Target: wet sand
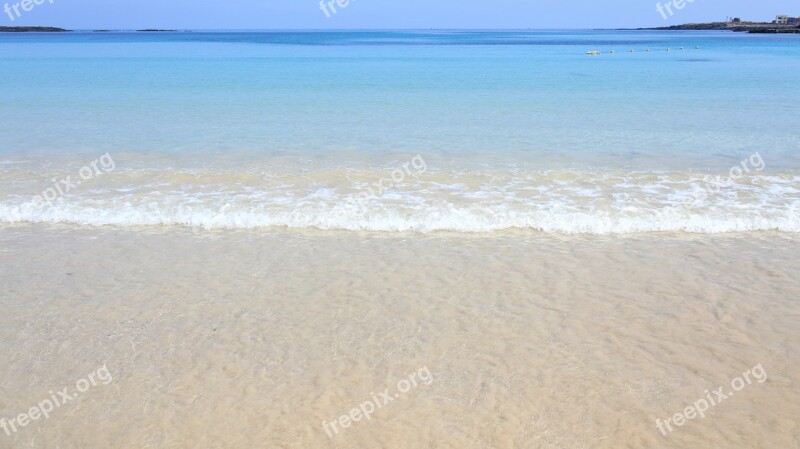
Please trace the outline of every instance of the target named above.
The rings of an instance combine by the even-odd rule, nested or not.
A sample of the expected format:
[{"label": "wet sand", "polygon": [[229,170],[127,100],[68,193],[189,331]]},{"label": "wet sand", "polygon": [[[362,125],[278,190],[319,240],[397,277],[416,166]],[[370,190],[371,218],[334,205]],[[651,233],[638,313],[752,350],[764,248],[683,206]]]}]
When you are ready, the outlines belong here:
[{"label": "wet sand", "polygon": [[[664,234],[618,237],[559,237],[528,233],[479,235],[332,232],[196,231],[180,228],[120,229],[29,225],[0,226],[0,417],[9,420],[106,363],[114,381],[97,385],[9,436],[0,429],[0,448],[614,448],[797,448],[800,437],[800,239],[777,234],[698,236]],[[722,385],[760,363],[768,377],[764,383],[755,382],[664,436],[655,426]],[[398,381],[428,368],[433,380],[419,383],[359,421],[328,435],[323,426],[385,391],[397,391]]]}]

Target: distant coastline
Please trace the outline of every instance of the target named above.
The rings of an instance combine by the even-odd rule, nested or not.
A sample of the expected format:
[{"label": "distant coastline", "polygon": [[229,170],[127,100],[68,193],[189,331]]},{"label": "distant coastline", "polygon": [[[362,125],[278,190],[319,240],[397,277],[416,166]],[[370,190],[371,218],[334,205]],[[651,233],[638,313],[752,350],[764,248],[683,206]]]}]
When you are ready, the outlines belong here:
[{"label": "distant coastline", "polygon": [[639,28],[636,30],[665,30],[669,31],[676,30],[689,30],[693,31],[708,30],[724,31],[743,32],[761,34],[800,34],[800,27],[793,25],[779,25],[774,23],[756,22],[712,22],[708,23],[697,23],[650,28]]},{"label": "distant coastline", "polygon": [[0,32],[66,32],[71,31],[66,29],[54,27],[40,27],[36,26],[22,27],[14,27],[0,26]]},{"label": "distant coastline", "polygon": [[[71,30],[55,27],[29,26],[12,27],[0,26],[0,32],[70,32],[74,30]],[[140,29],[135,32],[177,32],[180,30],[164,29]],[[116,30],[97,29],[99,30],[92,30],[92,32],[111,32]]]},{"label": "distant coastline", "polygon": [[[710,22],[708,23],[694,23],[668,26],[664,27],[632,28],[621,28],[616,30],[626,31],[637,30],[682,31],[722,31],[743,32],[759,34],[800,34],[800,26],[794,25],[782,25],[773,23],[757,22]],[[34,26],[0,26],[0,33],[5,32],[38,32],[43,33],[72,32],[72,30],[56,27]],[[192,30],[158,29],[138,29],[130,31],[141,32],[189,32]],[[104,32],[119,32],[124,30],[97,29],[90,31],[99,33]]]}]

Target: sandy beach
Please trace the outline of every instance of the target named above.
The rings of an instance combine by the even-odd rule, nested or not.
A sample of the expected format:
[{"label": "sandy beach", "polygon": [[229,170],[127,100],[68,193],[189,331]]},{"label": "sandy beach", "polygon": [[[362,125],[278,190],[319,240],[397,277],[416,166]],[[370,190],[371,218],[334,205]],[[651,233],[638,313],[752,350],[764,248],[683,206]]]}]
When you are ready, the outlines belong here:
[{"label": "sandy beach", "polygon": [[[568,237],[514,232],[487,235],[272,231],[199,231],[183,228],[128,229],[26,224],[0,227],[0,380],[0,417],[10,420],[65,387],[86,391],[9,435],[0,434],[0,448],[193,448],[598,448],[797,448],[799,439],[800,293],[799,239],[778,234],[580,236]],[[726,395],[703,414],[663,432],[656,426],[720,387]],[[79,380],[105,364],[113,380],[80,384]],[[367,402],[378,405],[370,415],[352,413]],[[731,384],[749,370],[748,383]]]}]

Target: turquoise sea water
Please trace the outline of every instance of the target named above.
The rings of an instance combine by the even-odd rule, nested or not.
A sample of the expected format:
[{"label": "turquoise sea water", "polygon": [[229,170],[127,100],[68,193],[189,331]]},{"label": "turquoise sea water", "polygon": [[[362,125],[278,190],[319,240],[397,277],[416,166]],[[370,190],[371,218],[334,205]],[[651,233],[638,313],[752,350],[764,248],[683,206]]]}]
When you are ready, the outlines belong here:
[{"label": "turquoise sea water", "polygon": [[[333,229],[492,231],[513,228],[575,233],[675,231],[712,232],[770,230],[800,233],[800,36],[705,32],[611,31],[372,31],[368,32],[240,32],[0,34],[0,163],[0,221],[64,222],[101,225],[184,225],[208,227],[310,227]],[[64,193],[44,208],[30,204],[35,196],[106,152],[115,159],[114,171]],[[369,187],[419,155],[426,169],[404,175],[369,193]],[[735,165],[743,168],[743,176],[722,183]],[[601,50],[600,56],[586,56],[588,50]]]}]

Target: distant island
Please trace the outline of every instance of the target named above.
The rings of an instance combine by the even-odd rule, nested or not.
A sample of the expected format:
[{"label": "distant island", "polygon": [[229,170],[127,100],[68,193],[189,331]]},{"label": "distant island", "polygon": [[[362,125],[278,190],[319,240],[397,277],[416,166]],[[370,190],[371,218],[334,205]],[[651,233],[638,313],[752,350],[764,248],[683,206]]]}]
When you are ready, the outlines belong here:
[{"label": "distant island", "polygon": [[777,16],[776,20],[772,22],[751,22],[743,21],[737,17],[725,22],[695,23],[663,27],[647,28],[639,28],[639,30],[690,30],[694,31],[701,30],[721,30],[737,32],[742,32],[762,34],[800,34],[800,18],[784,16]]},{"label": "distant island", "polygon": [[[73,30],[54,27],[28,26],[22,27],[23,26],[16,27],[0,26],[0,32],[69,32]],[[178,30],[166,29],[141,29],[136,32],[178,32]],[[105,32],[109,32],[120,31],[118,30],[98,29],[91,32],[98,32],[96,33]]]},{"label": "distant island", "polygon": [[14,27],[0,26],[0,32],[67,32],[71,30],[54,27]]}]

